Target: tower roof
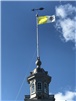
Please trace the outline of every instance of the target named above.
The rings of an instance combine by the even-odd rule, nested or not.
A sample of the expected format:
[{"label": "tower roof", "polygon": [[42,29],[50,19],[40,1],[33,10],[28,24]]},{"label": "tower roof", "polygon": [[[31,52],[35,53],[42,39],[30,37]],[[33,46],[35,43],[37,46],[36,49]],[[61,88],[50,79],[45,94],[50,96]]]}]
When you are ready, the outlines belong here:
[{"label": "tower roof", "polygon": [[32,74],[41,73],[45,73],[46,71],[42,68],[37,67],[37,68],[34,69],[32,73]]},{"label": "tower roof", "polygon": [[36,64],[36,68],[31,72],[30,73],[31,75],[39,73],[46,74],[48,74],[47,70],[46,72],[42,67],[41,69],[41,64],[42,64],[40,60],[40,57],[37,57],[37,59],[35,63]]},{"label": "tower roof", "polygon": [[37,58],[36,63],[36,67],[31,73],[30,71],[30,76],[27,77],[27,80],[29,84],[30,82],[30,81],[34,79],[37,80],[38,78],[46,81],[47,81],[49,84],[51,80],[51,76],[48,75],[48,71],[46,71],[42,68],[41,67],[41,63],[40,58]]}]

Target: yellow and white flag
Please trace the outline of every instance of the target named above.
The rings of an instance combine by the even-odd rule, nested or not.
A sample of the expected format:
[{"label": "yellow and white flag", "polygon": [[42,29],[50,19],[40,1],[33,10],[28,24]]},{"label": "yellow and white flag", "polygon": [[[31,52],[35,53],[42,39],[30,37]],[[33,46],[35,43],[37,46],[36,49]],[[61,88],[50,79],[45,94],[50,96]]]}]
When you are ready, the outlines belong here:
[{"label": "yellow and white flag", "polygon": [[55,21],[55,15],[51,15],[53,16],[39,16],[38,19],[38,25],[47,23],[51,23]]}]

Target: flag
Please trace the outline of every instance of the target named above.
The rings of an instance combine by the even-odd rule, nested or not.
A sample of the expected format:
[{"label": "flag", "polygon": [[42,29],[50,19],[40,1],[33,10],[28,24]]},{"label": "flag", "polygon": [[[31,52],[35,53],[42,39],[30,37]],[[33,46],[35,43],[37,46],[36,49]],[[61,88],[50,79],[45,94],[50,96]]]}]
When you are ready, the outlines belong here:
[{"label": "flag", "polygon": [[53,16],[39,16],[38,19],[38,25],[47,23],[51,23],[55,21],[55,15],[51,15]]}]

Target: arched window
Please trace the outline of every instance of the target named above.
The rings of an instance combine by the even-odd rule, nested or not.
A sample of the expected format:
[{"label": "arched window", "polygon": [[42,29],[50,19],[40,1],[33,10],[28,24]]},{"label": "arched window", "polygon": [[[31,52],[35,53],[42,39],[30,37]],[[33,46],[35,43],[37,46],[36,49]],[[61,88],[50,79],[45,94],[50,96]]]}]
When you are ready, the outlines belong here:
[{"label": "arched window", "polygon": [[47,93],[47,83],[45,81],[44,86],[44,92]]},{"label": "arched window", "polygon": [[37,89],[40,90],[42,89],[42,83],[39,81],[37,84]]},{"label": "arched window", "polygon": [[31,85],[31,93],[33,93],[35,91],[34,86],[34,82],[32,82]]}]

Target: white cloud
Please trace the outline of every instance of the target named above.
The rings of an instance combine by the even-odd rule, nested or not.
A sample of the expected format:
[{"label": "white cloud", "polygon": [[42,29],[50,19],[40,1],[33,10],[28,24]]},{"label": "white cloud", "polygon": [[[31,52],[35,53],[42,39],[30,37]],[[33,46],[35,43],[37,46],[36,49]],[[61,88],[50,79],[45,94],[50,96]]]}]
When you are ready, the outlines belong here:
[{"label": "white cloud", "polygon": [[60,33],[61,31],[61,35],[65,41],[66,42],[70,41],[75,42],[76,45],[76,15],[75,17],[76,11],[76,7],[75,7],[70,4],[65,4],[67,5],[61,5],[57,7],[56,8],[56,15],[58,18],[56,21],[56,28]]},{"label": "white cloud", "polygon": [[56,16],[58,16],[62,18],[64,18],[68,16],[69,15],[75,14],[76,10],[76,7],[75,7],[70,4],[65,4],[67,5],[61,5],[57,7],[56,8]]},{"label": "white cloud", "polygon": [[64,94],[60,92],[56,94],[55,95],[55,101],[75,101],[76,97],[76,92],[68,91],[66,91],[65,94]]},{"label": "white cloud", "polygon": [[75,25],[75,21],[70,19],[71,18],[68,18],[62,21],[60,21],[60,25],[62,28],[62,34],[66,42],[70,40],[73,41],[75,41],[76,40],[75,37],[75,30],[76,32]]},{"label": "white cloud", "polygon": [[63,10],[63,6],[59,6],[59,7],[60,8],[56,7],[56,16],[58,16],[62,18],[66,17],[66,13],[64,9]]}]

